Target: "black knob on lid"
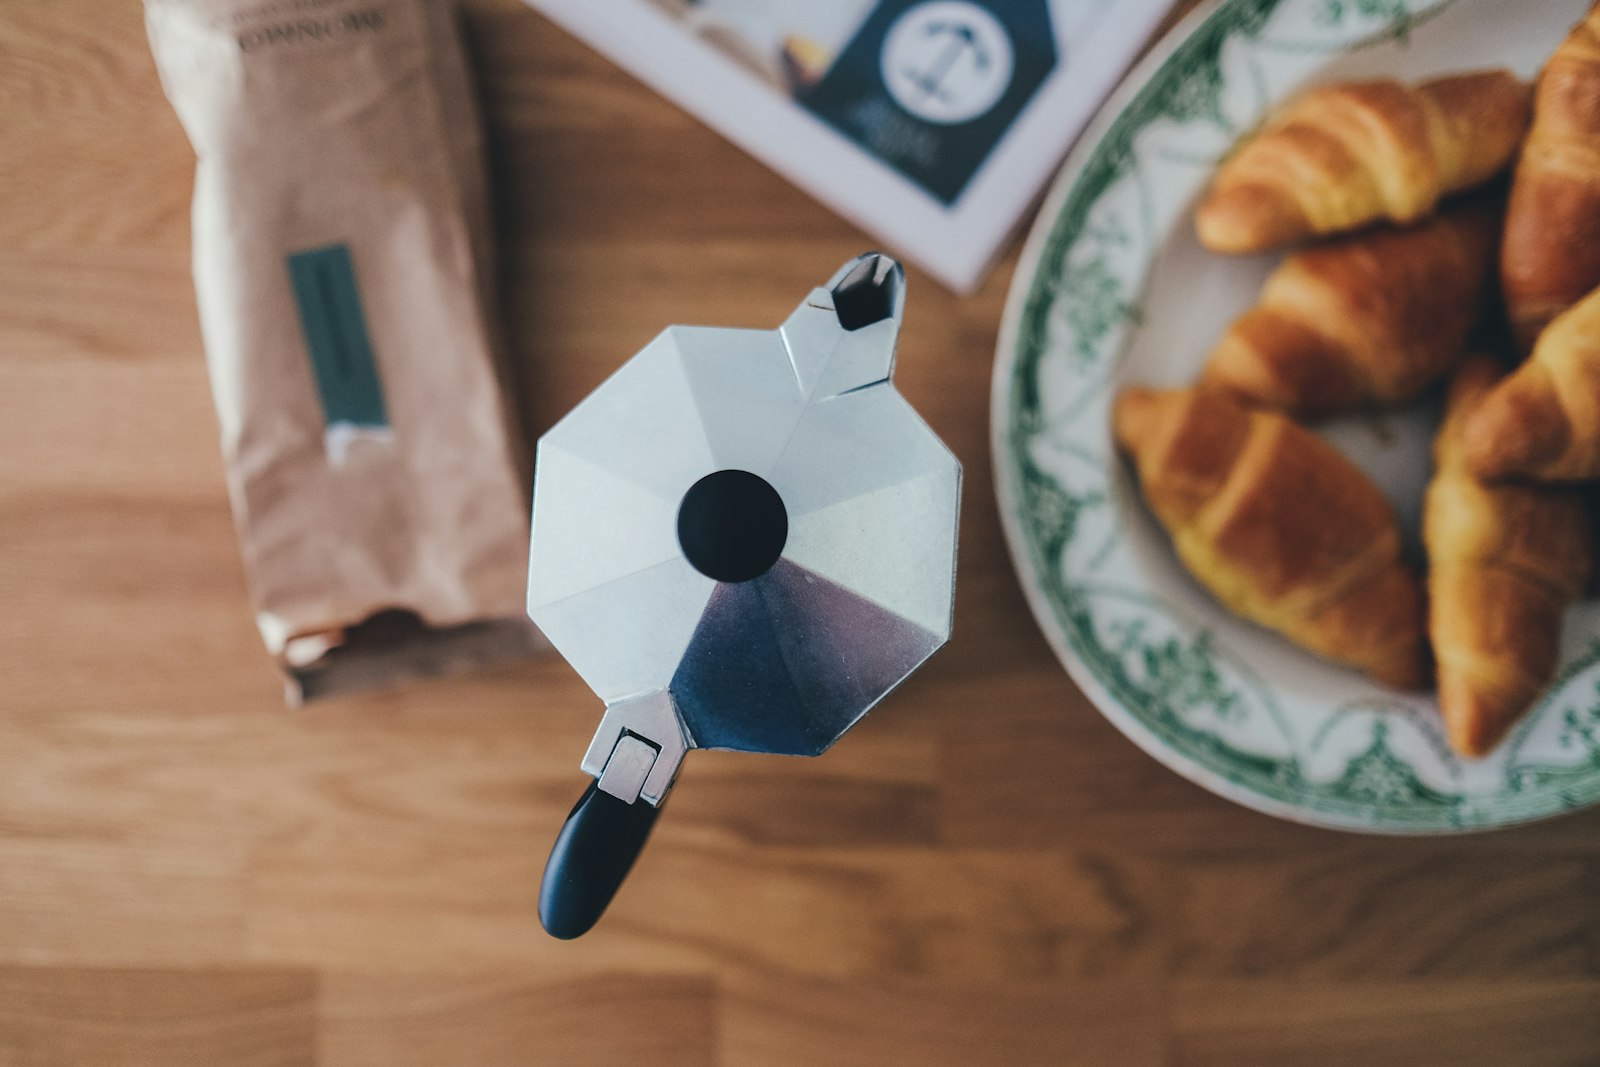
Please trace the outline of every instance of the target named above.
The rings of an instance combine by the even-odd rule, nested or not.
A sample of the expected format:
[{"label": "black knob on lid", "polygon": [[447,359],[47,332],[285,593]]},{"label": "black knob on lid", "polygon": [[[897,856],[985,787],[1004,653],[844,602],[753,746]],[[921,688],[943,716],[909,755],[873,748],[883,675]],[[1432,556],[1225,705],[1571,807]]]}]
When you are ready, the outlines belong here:
[{"label": "black knob on lid", "polygon": [[682,498],[678,515],[678,539],[684,555],[699,572],[719,581],[734,583],[747,581],[766,573],[780,557],[787,540],[788,526],[787,511],[778,493],[765,479],[746,471],[729,469],[712,473],[697,481]]}]

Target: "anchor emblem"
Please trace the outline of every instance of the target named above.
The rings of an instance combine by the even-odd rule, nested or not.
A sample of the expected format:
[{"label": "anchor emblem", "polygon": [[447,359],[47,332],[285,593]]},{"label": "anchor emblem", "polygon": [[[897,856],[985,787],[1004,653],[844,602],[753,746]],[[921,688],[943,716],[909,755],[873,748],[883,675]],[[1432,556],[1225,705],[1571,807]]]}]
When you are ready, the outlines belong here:
[{"label": "anchor emblem", "polygon": [[1010,83],[1013,69],[1013,48],[1007,31],[987,10],[967,0],[936,0],[916,6],[900,17],[885,38],[882,56],[882,79],[897,103],[918,118],[940,124],[969,122],[989,111],[999,100]]},{"label": "anchor emblem", "polygon": [[942,88],[941,84],[954,65],[966,52],[970,51],[975,65],[981,70],[987,67],[990,61],[988,54],[979,42],[976,34],[969,25],[957,23],[942,22],[928,25],[925,31],[929,36],[946,35],[950,40],[945,49],[936,59],[932,68],[926,71],[906,70],[907,77],[927,95],[937,97],[948,102],[949,96]]}]

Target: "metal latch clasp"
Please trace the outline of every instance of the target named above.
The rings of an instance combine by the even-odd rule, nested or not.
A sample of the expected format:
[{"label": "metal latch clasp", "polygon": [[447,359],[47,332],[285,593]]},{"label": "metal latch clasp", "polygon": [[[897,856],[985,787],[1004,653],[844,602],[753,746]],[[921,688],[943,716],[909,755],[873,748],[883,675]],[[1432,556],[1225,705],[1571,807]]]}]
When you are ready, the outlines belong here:
[{"label": "metal latch clasp", "polygon": [[664,800],[690,744],[666,690],[610,704],[582,762],[582,769],[597,779],[599,789],[629,804],[641,799],[657,807]]},{"label": "metal latch clasp", "polygon": [[649,772],[658,757],[659,747],[632,733],[624,731],[613,748],[598,781],[598,789],[631,804],[640,796]]}]

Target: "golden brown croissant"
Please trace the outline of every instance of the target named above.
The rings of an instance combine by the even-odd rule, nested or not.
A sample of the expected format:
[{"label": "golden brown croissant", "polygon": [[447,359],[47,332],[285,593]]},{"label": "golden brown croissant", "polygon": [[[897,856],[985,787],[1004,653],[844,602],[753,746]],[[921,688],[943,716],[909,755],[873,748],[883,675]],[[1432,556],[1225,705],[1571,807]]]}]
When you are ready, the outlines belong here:
[{"label": "golden brown croissant", "polygon": [[1501,255],[1502,283],[1512,327],[1520,352],[1526,354],[1546,324],[1600,284],[1600,9],[1598,5],[1576,26],[1547,63],[1539,79],[1533,105],[1533,125],[1516,163]]},{"label": "golden brown croissant", "polygon": [[1556,318],[1540,335],[1530,359],[1498,384],[1467,418],[1463,432],[1463,445],[1468,465],[1478,476],[1491,479],[1520,476],[1542,481],[1578,481],[1600,476],[1600,290],[1595,291]]},{"label": "golden brown croissant", "polygon": [[1114,436],[1136,462],[1144,495],[1189,570],[1229,608],[1315,652],[1366,671],[1381,681],[1400,687],[1420,687],[1426,674],[1420,581],[1401,561],[1399,535],[1389,503],[1360,470],[1320,438],[1275,412],[1248,409],[1226,392],[1204,388],[1162,391],[1132,387],[1122,392],[1114,406]]},{"label": "golden brown croissant", "polygon": [[1220,167],[1211,190],[1196,212],[1199,240],[1212,251],[1228,253],[1255,253],[1314,235],[1338,234],[1382,219],[1407,224],[1430,213],[1443,195],[1475,186],[1494,176],[1509,162],[1528,126],[1529,88],[1506,71],[1494,70],[1444,77],[1413,87],[1388,79],[1334,84],[1314,89],[1289,105]]},{"label": "golden brown croissant", "polygon": [[1573,490],[1525,485],[1489,485],[1476,478],[1466,466],[1460,436],[1467,412],[1489,392],[1499,374],[1492,360],[1479,356],[1465,363],[1451,384],[1445,421],[1435,441],[1436,473],[1425,498],[1423,534],[1430,561],[1430,631],[1437,663],[1440,706],[1451,745],[1463,755],[1480,756],[1492,750],[1550,682],[1558,664],[1560,629],[1564,611],[1582,592],[1589,572],[1590,524],[1582,499]]},{"label": "golden brown croissant", "polygon": [[1401,229],[1383,228],[1343,237],[1289,256],[1266,281],[1258,304],[1233,323],[1211,356],[1203,379],[1251,400],[1302,415],[1326,415],[1362,406],[1407,401],[1443,375],[1461,355],[1491,268],[1496,212],[1476,197],[1418,225]]}]

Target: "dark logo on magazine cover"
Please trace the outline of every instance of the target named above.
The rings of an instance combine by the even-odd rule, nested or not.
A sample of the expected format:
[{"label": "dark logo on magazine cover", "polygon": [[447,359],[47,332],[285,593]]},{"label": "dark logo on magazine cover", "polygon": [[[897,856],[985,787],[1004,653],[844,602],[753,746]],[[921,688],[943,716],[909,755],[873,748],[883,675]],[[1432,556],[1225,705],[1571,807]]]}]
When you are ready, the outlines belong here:
[{"label": "dark logo on magazine cover", "polygon": [[947,204],[952,204],[1057,63],[1056,46],[1046,0],[884,0],[873,11],[820,81],[800,98],[808,109]]}]

